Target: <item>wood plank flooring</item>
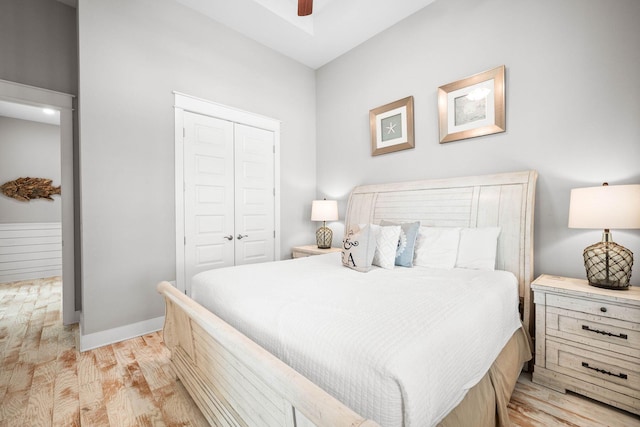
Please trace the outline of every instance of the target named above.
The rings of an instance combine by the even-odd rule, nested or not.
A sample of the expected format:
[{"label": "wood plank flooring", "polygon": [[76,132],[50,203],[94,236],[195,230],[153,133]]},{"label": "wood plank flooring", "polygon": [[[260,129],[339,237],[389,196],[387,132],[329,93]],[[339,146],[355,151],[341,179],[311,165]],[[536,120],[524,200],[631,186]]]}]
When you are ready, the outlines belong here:
[{"label": "wood plank flooring", "polygon": [[[0,426],[207,426],[206,421],[180,382],[176,380],[169,361],[169,354],[163,344],[161,333],[155,333],[79,354],[76,347],[77,325],[66,327],[62,325],[60,310],[61,287],[59,277],[39,280],[0,284]],[[574,394],[561,394],[532,383],[528,374],[522,374],[509,405],[511,420],[515,426],[596,426],[625,427],[640,426],[640,418]]]},{"label": "wood plank flooring", "polygon": [[0,368],[0,426],[207,426],[206,421],[180,382],[176,381],[169,363],[169,351],[163,346],[161,333],[150,334],[112,345],[81,353],[76,348],[77,325],[66,327],[62,325],[60,309],[61,289],[59,278],[0,284],[0,352],[2,356]]},{"label": "wood plank flooring", "polygon": [[514,426],[528,426],[543,427],[550,426],[593,427],[640,427],[640,417],[582,396],[572,393],[563,394],[531,382],[531,374],[523,373],[520,377],[509,403],[509,417]]}]

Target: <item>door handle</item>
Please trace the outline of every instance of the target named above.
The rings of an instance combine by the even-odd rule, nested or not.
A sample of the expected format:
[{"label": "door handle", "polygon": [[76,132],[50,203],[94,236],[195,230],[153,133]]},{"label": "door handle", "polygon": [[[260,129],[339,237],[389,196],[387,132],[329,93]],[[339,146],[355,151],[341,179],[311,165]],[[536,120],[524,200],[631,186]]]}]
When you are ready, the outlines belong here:
[{"label": "door handle", "polygon": [[233,235],[229,235],[222,237],[230,241],[233,240]]},{"label": "door handle", "polygon": [[238,234],[237,239],[240,240],[246,237],[248,237],[248,235],[244,234],[246,235]]}]

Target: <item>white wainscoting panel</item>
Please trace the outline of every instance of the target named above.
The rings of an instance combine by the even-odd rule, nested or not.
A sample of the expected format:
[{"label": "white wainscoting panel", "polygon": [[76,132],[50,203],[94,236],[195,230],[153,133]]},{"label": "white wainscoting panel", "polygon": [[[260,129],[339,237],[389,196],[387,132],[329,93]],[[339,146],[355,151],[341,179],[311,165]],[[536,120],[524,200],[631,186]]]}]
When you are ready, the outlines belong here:
[{"label": "white wainscoting panel", "polygon": [[62,275],[62,248],[61,223],[12,223],[10,224],[0,224],[0,283],[4,283],[23,280],[28,280]]}]

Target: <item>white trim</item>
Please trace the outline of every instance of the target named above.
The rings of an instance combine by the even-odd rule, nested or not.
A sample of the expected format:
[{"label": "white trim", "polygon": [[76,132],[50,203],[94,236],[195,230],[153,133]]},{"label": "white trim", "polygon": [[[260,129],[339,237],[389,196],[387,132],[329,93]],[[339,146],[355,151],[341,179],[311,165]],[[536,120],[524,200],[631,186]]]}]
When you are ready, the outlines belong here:
[{"label": "white trim", "polygon": [[175,215],[176,221],[175,234],[176,238],[175,242],[176,250],[176,283],[172,283],[182,292],[186,294],[185,265],[184,261],[185,257],[185,247],[184,243],[185,235],[184,229],[185,225],[184,220],[184,147],[183,143],[184,115],[184,110],[175,106],[175,182]]},{"label": "white trim", "polygon": [[51,107],[57,110],[62,108],[71,110],[73,95],[35,87],[4,80],[0,80],[0,98],[7,101],[39,107]]},{"label": "white trim", "polygon": [[232,107],[177,92],[174,92],[175,98],[175,103],[174,107],[182,110],[226,120],[276,132],[280,132],[281,121],[276,119],[245,111]]},{"label": "white trim", "polygon": [[190,292],[186,287],[186,283],[184,259],[184,241],[185,237],[184,228],[184,168],[183,139],[184,115],[185,111],[217,118],[274,132],[274,185],[275,189],[274,212],[274,221],[275,233],[274,252],[275,260],[281,260],[280,201],[280,135],[281,121],[276,119],[245,111],[174,91],[175,127],[174,133],[175,143],[175,179],[176,255],[176,288],[185,293]]},{"label": "white trim", "polygon": [[79,335],[80,345],[80,351],[82,352],[107,345],[137,337],[158,331],[163,328],[165,316],[161,316],[155,318],[107,330],[89,334],[83,334],[81,330]]},{"label": "white trim", "polygon": [[60,112],[60,141],[61,159],[62,213],[62,238],[63,244],[62,255],[63,259],[62,274],[63,279],[62,288],[62,308],[63,324],[68,325],[79,321],[75,308],[75,287],[74,220],[73,143],[73,95],[58,92],[17,83],[4,80],[0,80],[0,100],[9,101],[44,108],[51,108]]}]

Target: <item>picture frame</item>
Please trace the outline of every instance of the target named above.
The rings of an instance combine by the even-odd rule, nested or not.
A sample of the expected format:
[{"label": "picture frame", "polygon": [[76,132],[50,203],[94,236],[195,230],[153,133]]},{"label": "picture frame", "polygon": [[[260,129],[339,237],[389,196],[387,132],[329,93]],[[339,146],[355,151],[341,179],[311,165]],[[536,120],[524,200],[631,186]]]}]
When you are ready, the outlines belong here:
[{"label": "picture frame", "polygon": [[379,107],[371,110],[369,114],[370,120],[370,127],[372,156],[413,148],[415,147],[414,136],[414,116],[413,95]]},{"label": "picture frame", "polygon": [[444,143],[502,132],[506,131],[505,112],[505,65],[485,71],[438,88],[439,142]]}]

